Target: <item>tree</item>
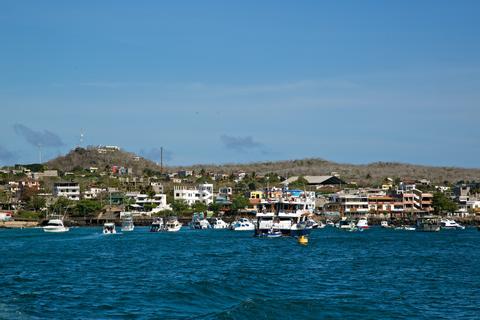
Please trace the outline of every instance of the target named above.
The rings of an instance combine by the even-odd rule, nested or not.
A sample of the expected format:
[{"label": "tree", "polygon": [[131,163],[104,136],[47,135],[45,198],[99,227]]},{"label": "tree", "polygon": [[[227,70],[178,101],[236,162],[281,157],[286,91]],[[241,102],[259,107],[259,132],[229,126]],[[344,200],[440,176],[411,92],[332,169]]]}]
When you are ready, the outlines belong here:
[{"label": "tree", "polygon": [[192,207],[192,208],[194,211],[195,212],[205,212],[207,209],[207,205],[205,203],[201,202],[196,202]]},{"label": "tree", "polygon": [[221,207],[219,203],[215,202],[212,202],[209,206],[209,210],[210,210],[217,214],[219,211]]},{"label": "tree", "polygon": [[67,209],[72,207],[73,206],[73,202],[70,200],[64,197],[59,197],[56,202],[51,205],[50,206],[50,210],[58,214],[64,214],[67,210]]},{"label": "tree", "polygon": [[84,200],[79,200],[75,205],[74,211],[73,211],[75,215],[80,216],[89,216],[99,211],[102,207],[99,201],[95,200],[87,199],[82,199]]},{"label": "tree", "polygon": [[44,198],[36,195],[31,197],[27,204],[28,208],[35,211],[36,212],[40,210],[46,206],[46,202],[45,198]]},{"label": "tree", "polygon": [[241,195],[237,195],[237,196],[233,198],[232,203],[232,210],[236,212],[238,212],[238,210],[246,208],[249,204],[249,200],[245,197]]},{"label": "tree", "polygon": [[457,204],[451,199],[447,197],[444,193],[439,192],[435,192],[433,196],[433,202],[432,204],[435,211],[437,213],[455,212],[458,208]]},{"label": "tree", "polygon": [[189,208],[188,204],[182,199],[178,199],[180,200],[174,200],[171,204],[171,206],[174,212],[178,214],[187,211]]},{"label": "tree", "polygon": [[298,188],[299,189],[303,189],[308,185],[308,181],[302,176],[300,176],[297,180],[290,183],[288,187],[290,188],[288,189],[294,189]]}]

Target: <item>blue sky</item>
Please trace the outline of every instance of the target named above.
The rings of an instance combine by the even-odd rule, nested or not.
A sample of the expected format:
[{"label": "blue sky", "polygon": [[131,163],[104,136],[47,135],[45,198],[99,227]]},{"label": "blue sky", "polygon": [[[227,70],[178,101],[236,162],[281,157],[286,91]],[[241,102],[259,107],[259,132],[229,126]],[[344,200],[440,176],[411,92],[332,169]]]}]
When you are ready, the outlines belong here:
[{"label": "blue sky", "polygon": [[158,148],[164,146],[169,164],[244,162],[319,157],[339,162],[364,163],[379,161],[395,161],[433,165],[480,167],[480,19],[480,1],[429,1],[58,1],[3,1],[0,5],[0,164],[38,162],[37,144],[42,144],[43,157],[48,159],[65,153],[79,143],[80,131],[84,131],[84,145],[116,145],[158,161]]}]

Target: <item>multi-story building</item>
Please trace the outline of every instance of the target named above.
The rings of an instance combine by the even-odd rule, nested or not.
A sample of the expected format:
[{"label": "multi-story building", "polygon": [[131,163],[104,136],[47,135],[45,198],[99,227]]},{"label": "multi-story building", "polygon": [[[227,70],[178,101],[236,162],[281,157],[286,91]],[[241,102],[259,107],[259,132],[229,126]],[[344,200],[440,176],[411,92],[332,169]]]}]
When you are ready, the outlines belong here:
[{"label": "multi-story building", "polygon": [[369,212],[369,208],[368,197],[364,195],[350,194],[336,194],[332,196],[332,202],[333,202],[339,205],[341,213],[346,215],[359,214],[366,214]]},{"label": "multi-story building", "polygon": [[154,213],[165,210],[171,210],[171,207],[167,203],[166,195],[158,193],[151,197],[146,194],[135,192],[125,193],[125,198],[129,199],[134,201],[129,206],[133,209],[134,213],[139,213],[137,212],[149,214]]},{"label": "multi-story building", "polygon": [[78,183],[74,182],[57,182],[59,183],[55,183],[53,189],[53,193],[54,197],[64,197],[70,200],[76,200],[74,201],[80,200],[80,187]]},{"label": "multi-story building", "polygon": [[198,202],[204,203],[208,205],[213,202],[213,184],[200,184],[196,187],[176,186],[174,188],[174,200],[184,200],[187,204],[192,205]]}]

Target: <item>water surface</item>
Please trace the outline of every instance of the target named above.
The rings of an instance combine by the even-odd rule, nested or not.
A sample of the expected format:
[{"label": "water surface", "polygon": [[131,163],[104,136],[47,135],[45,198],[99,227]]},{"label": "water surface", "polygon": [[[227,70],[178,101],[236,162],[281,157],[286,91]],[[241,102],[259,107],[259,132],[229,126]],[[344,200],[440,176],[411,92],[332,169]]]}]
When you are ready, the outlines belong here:
[{"label": "water surface", "polygon": [[311,319],[353,318],[364,319],[380,318],[384,319],[409,318],[480,319],[480,233],[474,229],[428,233],[388,230],[376,228],[363,232],[351,233],[329,228],[313,231],[308,246],[301,246],[292,238],[270,239],[255,239],[250,232],[235,232],[224,230],[182,230],[177,233],[149,233],[147,228],[136,228],[134,232],[107,236],[101,235],[101,228],[76,228],[65,234],[48,234],[39,229],[0,230],[0,266],[1,282],[0,319],[21,319],[69,318],[73,319],[144,318],[180,319],[185,318],[208,319],[269,319],[288,318]]}]

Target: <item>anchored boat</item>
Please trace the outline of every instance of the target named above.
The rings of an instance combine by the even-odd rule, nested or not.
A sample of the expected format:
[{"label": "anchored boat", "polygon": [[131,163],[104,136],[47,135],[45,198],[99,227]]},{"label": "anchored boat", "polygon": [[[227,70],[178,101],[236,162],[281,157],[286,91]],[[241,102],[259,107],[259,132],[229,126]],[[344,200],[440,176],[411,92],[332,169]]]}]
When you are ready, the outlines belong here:
[{"label": "anchored boat", "polygon": [[47,224],[43,229],[44,232],[58,233],[67,232],[69,231],[69,227],[65,227],[63,221],[63,219],[58,219],[53,219],[49,220]]}]

